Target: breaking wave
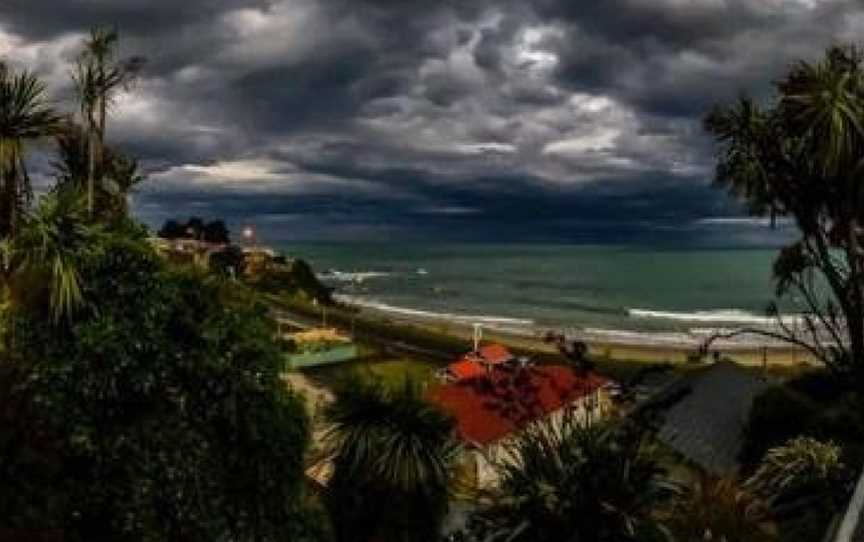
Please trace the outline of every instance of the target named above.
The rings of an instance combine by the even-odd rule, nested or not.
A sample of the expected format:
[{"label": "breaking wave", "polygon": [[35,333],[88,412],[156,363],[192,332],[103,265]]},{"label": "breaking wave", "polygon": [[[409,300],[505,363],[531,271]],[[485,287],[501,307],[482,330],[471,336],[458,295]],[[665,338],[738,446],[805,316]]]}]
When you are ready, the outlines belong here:
[{"label": "breaking wave", "polygon": [[776,323],[776,318],[755,314],[751,312],[739,309],[731,309],[709,310],[686,312],[663,311],[635,308],[627,310],[628,315],[633,318],[642,318],[661,319],[685,322],[698,322],[740,324],[770,326]]},{"label": "breaking wave", "polygon": [[440,312],[396,306],[370,299],[354,296],[340,294],[335,297],[342,302],[360,307],[408,317],[455,322],[466,324],[475,323],[487,325],[491,327],[500,326],[523,328],[534,327],[535,323],[532,319],[504,317],[491,315],[480,315]]},{"label": "breaking wave", "polygon": [[375,271],[349,272],[334,270],[330,270],[326,272],[318,275],[321,280],[327,280],[339,282],[362,282],[371,279],[391,277],[394,274],[389,272]]},{"label": "breaking wave", "polygon": [[[335,269],[331,269],[318,275],[319,280],[348,283],[361,283],[373,279],[387,278],[408,273],[399,273],[387,271],[342,271]],[[428,275],[430,273],[424,268],[419,268],[409,274],[420,276]]]}]

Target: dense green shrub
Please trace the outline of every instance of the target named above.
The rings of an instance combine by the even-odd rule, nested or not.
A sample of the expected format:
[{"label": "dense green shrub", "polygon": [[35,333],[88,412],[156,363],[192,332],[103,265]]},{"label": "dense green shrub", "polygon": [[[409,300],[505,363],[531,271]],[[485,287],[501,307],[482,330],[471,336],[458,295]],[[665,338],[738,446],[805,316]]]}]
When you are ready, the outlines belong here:
[{"label": "dense green shrub", "polygon": [[[864,406],[856,394],[839,388],[838,381],[825,372],[815,371],[794,379],[783,385],[770,388],[756,399],[747,424],[741,459],[746,472],[754,471],[768,450],[782,445],[796,437],[805,436],[839,445],[842,450],[842,463],[855,471],[864,461]],[[808,485],[788,495],[778,495],[775,502],[780,540],[796,542],[816,539],[823,534],[830,520],[845,504],[847,498],[841,482],[833,481],[824,488]]]},{"label": "dense green shrub", "polygon": [[0,487],[0,519],[6,528],[61,529],[67,540],[295,540],[299,536],[303,473],[303,458],[308,438],[308,422],[302,402],[285,388],[279,378],[281,358],[272,337],[274,329],[263,308],[228,295],[229,284],[189,272],[169,272],[145,242],[116,236],[105,239],[79,258],[85,306],[61,326],[52,326],[40,305],[12,312],[9,358],[0,363]]},{"label": "dense green shrub", "polygon": [[837,400],[838,396],[842,395],[844,391],[839,380],[832,374],[824,370],[811,370],[790,380],[786,385],[790,389],[794,390],[819,403],[830,403]]},{"label": "dense green shrub", "polygon": [[167,220],[158,232],[158,236],[167,239],[195,239],[213,243],[220,243],[225,244],[230,243],[230,233],[223,220],[216,220],[205,223],[201,218],[195,217],[191,217],[186,223],[180,223],[175,220]]},{"label": "dense green shrub", "polygon": [[500,490],[473,514],[466,530],[450,535],[449,542],[483,542],[489,540],[506,540],[514,542],[558,542],[564,540],[592,542],[645,542],[666,540],[665,520],[656,513],[674,503],[680,488],[669,479],[653,448],[641,430],[629,424],[607,423],[586,425],[574,417],[564,417],[562,423],[541,424],[521,433],[511,442],[505,444],[493,466],[501,482]]},{"label": "dense green shrub", "polygon": [[768,513],[765,506],[753,495],[741,488],[732,478],[719,478],[703,473],[675,504],[669,514],[669,526],[675,541],[688,542],[715,540],[733,542],[769,542],[777,539],[763,530],[761,523],[768,519]]},{"label": "dense green shrub", "polygon": [[742,464],[751,468],[755,467],[768,449],[781,445],[796,436],[801,435],[819,410],[819,405],[802,393],[787,386],[775,386],[768,389],[755,399],[745,431],[745,441],[741,454]]},{"label": "dense green shrub", "polygon": [[785,385],[772,387],[755,399],[745,431],[745,440],[741,456],[742,463],[748,471],[755,467],[768,449],[779,446],[797,436],[809,436],[825,441],[834,441],[843,447],[844,461],[850,465],[860,465],[864,460],[864,406],[860,397],[853,392],[843,392],[831,378],[817,372],[792,380]]},{"label": "dense green shrub", "polygon": [[230,245],[222,250],[212,253],[209,258],[209,269],[224,276],[233,277],[241,277],[245,268],[245,256],[242,249],[234,245]]},{"label": "dense green shrub", "polygon": [[293,260],[286,264],[279,264],[269,260],[255,261],[254,256],[252,261],[247,260],[246,275],[247,282],[259,290],[276,294],[285,294],[319,302],[325,304],[333,304],[332,291],[320,282],[309,264],[302,260]]},{"label": "dense green shrub", "polygon": [[452,438],[453,420],[423,399],[421,386],[407,379],[402,386],[388,387],[381,381],[352,378],[336,387],[336,401],[327,407],[325,414],[329,427],[324,442],[325,457],[333,464],[333,474],[322,497],[330,516],[337,542],[437,542],[443,520],[448,510],[448,486],[457,447]]}]

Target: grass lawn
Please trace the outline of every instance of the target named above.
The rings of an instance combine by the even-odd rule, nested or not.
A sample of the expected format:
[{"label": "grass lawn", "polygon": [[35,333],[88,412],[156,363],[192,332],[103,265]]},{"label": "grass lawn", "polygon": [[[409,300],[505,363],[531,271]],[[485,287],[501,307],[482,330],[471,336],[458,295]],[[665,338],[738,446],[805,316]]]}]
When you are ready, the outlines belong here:
[{"label": "grass lawn", "polygon": [[318,384],[331,388],[341,380],[354,376],[359,376],[360,378],[379,379],[387,386],[400,386],[406,378],[410,378],[421,384],[432,381],[434,372],[441,366],[431,362],[404,357],[398,358],[374,355],[370,355],[355,361],[323,367],[304,369],[303,373]]}]

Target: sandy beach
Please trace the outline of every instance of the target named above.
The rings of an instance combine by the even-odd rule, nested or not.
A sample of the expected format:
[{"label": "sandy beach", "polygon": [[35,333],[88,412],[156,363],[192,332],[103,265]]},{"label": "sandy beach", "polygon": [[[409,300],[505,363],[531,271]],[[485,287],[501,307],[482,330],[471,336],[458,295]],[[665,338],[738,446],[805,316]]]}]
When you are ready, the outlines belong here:
[{"label": "sandy beach", "polygon": [[[568,337],[585,341],[592,356],[617,361],[636,361],[648,363],[688,363],[708,335],[679,333],[655,334],[606,330],[576,330],[567,333]],[[710,355],[717,351],[720,356],[744,365],[760,367],[769,366],[790,368],[815,364],[813,357],[802,349],[773,340],[756,341],[751,338],[743,341],[729,340],[719,340],[712,344]],[[395,323],[418,327],[432,333],[455,337],[465,341],[466,347],[470,346],[475,329],[470,323],[459,321],[442,322],[438,320],[401,314],[395,315],[391,313],[363,307],[360,312],[364,317],[371,318],[383,323]],[[557,352],[555,346],[544,341],[543,337],[548,330],[538,328],[530,330],[483,326],[482,331],[483,340],[499,342],[524,351],[553,354]]]}]

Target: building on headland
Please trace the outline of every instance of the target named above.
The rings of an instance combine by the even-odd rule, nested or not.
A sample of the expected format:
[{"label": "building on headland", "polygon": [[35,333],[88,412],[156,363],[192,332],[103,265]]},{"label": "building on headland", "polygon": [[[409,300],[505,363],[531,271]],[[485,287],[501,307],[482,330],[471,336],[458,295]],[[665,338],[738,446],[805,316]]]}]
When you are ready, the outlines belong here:
[{"label": "building on headland", "polygon": [[534,366],[513,355],[502,345],[490,345],[482,347],[454,362],[440,375],[442,382],[431,387],[427,393],[427,398],[454,417],[458,437],[466,447],[462,458],[463,472],[462,478],[470,489],[484,489],[495,486],[498,481],[494,464],[507,451],[509,443],[522,432],[534,425],[543,423],[560,424],[566,416],[573,416],[576,420],[587,423],[607,416],[612,408],[608,391],[613,382],[595,373],[582,371],[563,365]]},{"label": "building on headland", "polygon": [[256,245],[254,246],[243,246],[242,251],[245,255],[249,256],[267,258],[272,260],[278,258],[279,254],[277,251],[271,248],[263,246]]},{"label": "building on headland", "polygon": [[147,239],[159,254],[174,261],[182,261],[188,263],[193,263],[206,266],[211,255],[225,250],[230,245],[223,243],[214,243],[196,239],[183,238],[169,239],[158,237],[151,237]]},{"label": "building on headland", "polygon": [[245,261],[251,266],[280,265],[291,264],[290,260],[282,256],[272,248],[260,245],[246,246],[241,246],[228,243],[219,243],[189,238],[180,238],[168,239],[160,237],[151,237],[147,240],[163,256],[177,262],[191,263],[207,267],[211,257],[216,254],[232,250],[240,254]]}]

